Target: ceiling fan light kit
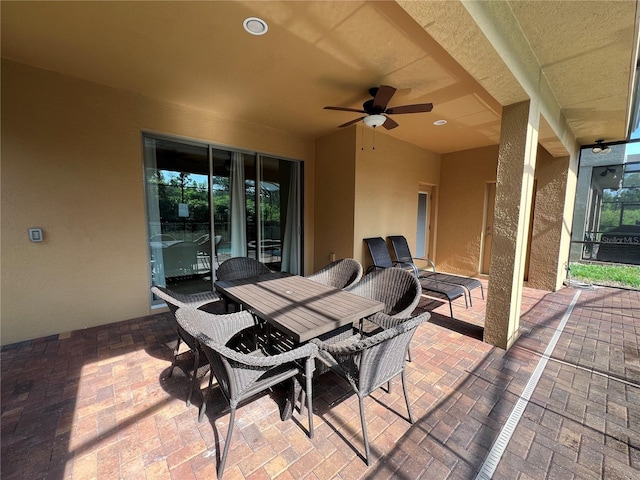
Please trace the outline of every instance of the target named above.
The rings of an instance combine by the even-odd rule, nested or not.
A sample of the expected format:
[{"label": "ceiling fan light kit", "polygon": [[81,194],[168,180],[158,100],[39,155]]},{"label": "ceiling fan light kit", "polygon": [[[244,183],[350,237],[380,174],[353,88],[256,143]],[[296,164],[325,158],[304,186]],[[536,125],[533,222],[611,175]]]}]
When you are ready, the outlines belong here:
[{"label": "ceiling fan light kit", "polygon": [[375,115],[369,115],[365,117],[364,116],[363,122],[368,126],[374,128],[378,127],[382,125],[386,122],[387,118],[383,115],[377,114],[373,114]]},{"label": "ceiling fan light kit", "polygon": [[592,147],[592,153],[597,154],[607,154],[611,152],[611,148],[608,145],[604,144],[604,140],[600,139],[601,140],[596,140],[596,145]]}]

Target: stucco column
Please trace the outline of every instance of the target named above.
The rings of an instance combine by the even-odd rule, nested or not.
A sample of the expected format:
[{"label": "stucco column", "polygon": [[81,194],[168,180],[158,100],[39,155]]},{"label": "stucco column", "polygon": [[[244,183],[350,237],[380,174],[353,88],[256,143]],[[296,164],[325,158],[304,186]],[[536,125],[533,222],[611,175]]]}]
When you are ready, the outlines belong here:
[{"label": "stucco column", "polygon": [[494,224],[484,336],[484,341],[501,348],[508,349],[517,338],[518,334],[524,271],[527,248],[528,230],[531,209],[538,136],[539,114],[537,104],[527,101],[507,106],[503,110],[498,160]]},{"label": "stucco column", "polygon": [[570,157],[554,158],[540,147],[537,158],[536,173],[536,192],[533,216],[528,275],[528,286],[533,288],[554,291],[558,289],[565,277],[559,278],[559,273],[563,272],[566,264],[567,256],[561,254],[563,241],[569,242],[568,223],[572,216],[565,216],[566,210]]}]

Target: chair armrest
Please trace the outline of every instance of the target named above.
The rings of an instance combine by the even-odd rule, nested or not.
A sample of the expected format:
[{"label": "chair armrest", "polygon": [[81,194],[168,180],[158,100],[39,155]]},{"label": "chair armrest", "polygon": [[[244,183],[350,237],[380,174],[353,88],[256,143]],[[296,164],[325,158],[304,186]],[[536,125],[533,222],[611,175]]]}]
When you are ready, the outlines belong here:
[{"label": "chair armrest", "polygon": [[356,339],[357,336],[352,337],[353,341],[343,341],[332,344],[328,344],[317,339],[312,339],[310,342],[318,346],[319,350],[335,355],[354,353],[364,350],[395,336],[417,327],[430,318],[429,312],[425,312],[417,316],[406,319],[395,319],[383,314],[378,314],[382,319],[382,316],[399,323],[389,328],[387,328],[369,337],[363,337]]},{"label": "chair armrest", "polygon": [[205,334],[197,334],[197,340],[208,346],[220,354],[229,359],[247,366],[258,367],[268,367],[281,365],[305,358],[314,358],[318,352],[318,347],[310,343],[305,344],[293,350],[279,354],[266,356],[247,354],[236,351],[218,343]]},{"label": "chair armrest", "polygon": [[414,262],[416,260],[427,262],[430,266],[433,272],[436,272],[435,264],[434,263],[430,258],[422,257],[415,257],[413,258]]},{"label": "chair armrest", "polygon": [[183,307],[176,310],[176,318],[180,326],[188,332],[203,332],[208,336],[213,338],[213,341],[224,344],[230,340],[234,335],[243,330],[255,325],[255,320],[251,313],[244,311],[223,315],[217,315],[206,312],[193,307]]},{"label": "chair armrest", "polygon": [[394,317],[386,314],[382,312],[379,312],[367,318],[367,320],[375,324],[384,329],[388,329],[394,327],[399,324],[405,322],[409,318]]},{"label": "chair armrest", "polygon": [[163,300],[168,304],[171,303],[179,308],[184,307],[189,307],[198,308],[204,305],[215,302],[220,300],[222,298],[215,292],[207,292],[189,295],[171,291],[165,287],[154,286],[150,289],[154,294]]},{"label": "chair armrest", "polygon": [[357,335],[351,338],[332,344],[328,344],[317,339],[310,340],[310,343],[317,345],[319,351],[328,353],[334,355],[354,354],[362,351],[383,341],[396,335],[398,333],[389,329],[386,329],[370,337],[361,337]]},{"label": "chair armrest", "polygon": [[410,262],[401,262],[397,261],[393,263],[400,268],[411,269],[416,277],[419,277],[419,270],[418,268],[414,263]]}]

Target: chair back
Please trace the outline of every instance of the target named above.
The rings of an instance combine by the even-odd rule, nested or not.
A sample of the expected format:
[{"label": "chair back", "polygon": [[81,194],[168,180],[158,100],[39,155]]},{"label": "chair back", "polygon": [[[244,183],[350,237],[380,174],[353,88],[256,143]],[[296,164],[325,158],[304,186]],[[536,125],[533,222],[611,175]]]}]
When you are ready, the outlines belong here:
[{"label": "chair back", "polygon": [[382,237],[373,237],[371,238],[365,238],[364,241],[367,246],[373,263],[372,267],[377,268],[389,268],[394,266],[385,241]]},{"label": "chair back", "polygon": [[[197,251],[198,255],[206,257],[206,263],[209,264],[209,258],[211,255],[211,241],[209,235],[204,235],[193,242],[197,244]],[[208,269],[210,267],[207,265]]]},{"label": "chair back", "polygon": [[[197,340],[199,348],[204,352],[222,392],[233,408],[242,400],[252,395],[267,385],[274,385],[298,372],[296,360],[314,357],[317,352],[317,346],[310,344],[306,344],[277,355],[266,355],[259,350],[248,353],[241,352],[227,346],[238,335],[253,335],[253,330],[248,330],[256,324],[253,317],[247,310],[225,315],[217,315],[191,308],[180,308],[176,313],[176,319],[180,326]],[[289,363],[289,368],[278,368]],[[265,372],[272,372],[266,376]]]},{"label": "chair back", "polygon": [[197,308],[216,301],[220,300],[219,296],[212,292],[208,292],[190,295],[182,294],[161,286],[154,286],[150,289],[155,295],[165,301],[172,315],[171,316],[174,321],[174,326],[181,339],[193,350],[197,348],[193,335],[188,332],[177,322],[176,315],[177,310],[181,308]]},{"label": "chair back", "polygon": [[400,268],[386,268],[381,270],[377,270],[366,275],[359,282],[345,290],[363,297],[379,301],[385,304],[385,308],[383,312],[388,315],[401,317],[410,315],[418,304],[422,291],[421,285],[415,275],[407,271]]},{"label": "chair back", "polygon": [[256,276],[267,273],[271,273],[271,270],[264,264],[255,259],[247,257],[233,257],[222,262],[216,271],[217,280],[237,280]]},{"label": "chair back", "polygon": [[408,318],[400,323],[373,336],[362,340],[362,350],[359,361],[358,386],[360,394],[367,395],[403,371],[406,357],[410,342],[418,326],[430,318],[430,314],[426,312],[415,317]]},{"label": "chair back", "polygon": [[231,399],[237,390],[232,378],[233,372],[228,360],[223,359],[224,354],[232,350],[225,346],[237,333],[255,325],[255,320],[249,312],[243,311],[225,315],[217,315],[193,308],[179,308],[176,313],[176,320],[179,326],[196,341],[198,346],[205,354],[223,392],[227,398]]},{"label": "chair back", "polygon": [[218,249],[220,244],[222,240],[222,235],[215,235],[214,238],[214,248],[215,254],[217,257],[218,253]]},{"label": "chair back", "polygon": [[332,262],[318,271],[306,277],[316,282],[336,288],[341,289],[347,288],[360,280],[363,274],[363,267],[357,260],[350,258],[346,258]]},{"label": "chair back", "polygon": [[387,237],[391,242],[394,253],[397,261],[401,263],[413,263],[413,258],[407,241],[405,237],[400,235],[393,236],[389,236]]}]

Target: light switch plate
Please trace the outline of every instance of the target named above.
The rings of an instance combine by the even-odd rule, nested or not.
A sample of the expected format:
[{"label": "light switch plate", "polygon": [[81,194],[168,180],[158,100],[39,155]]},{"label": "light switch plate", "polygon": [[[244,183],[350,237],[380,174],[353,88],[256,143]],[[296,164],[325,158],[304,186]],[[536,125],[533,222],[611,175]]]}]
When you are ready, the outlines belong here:
[{"label": "light switch plate", "polygon": [[30,228],[29,231],[29,237],[30,241],[35,242],[42,242],[43,240],[43,233],[41,228]]}]

